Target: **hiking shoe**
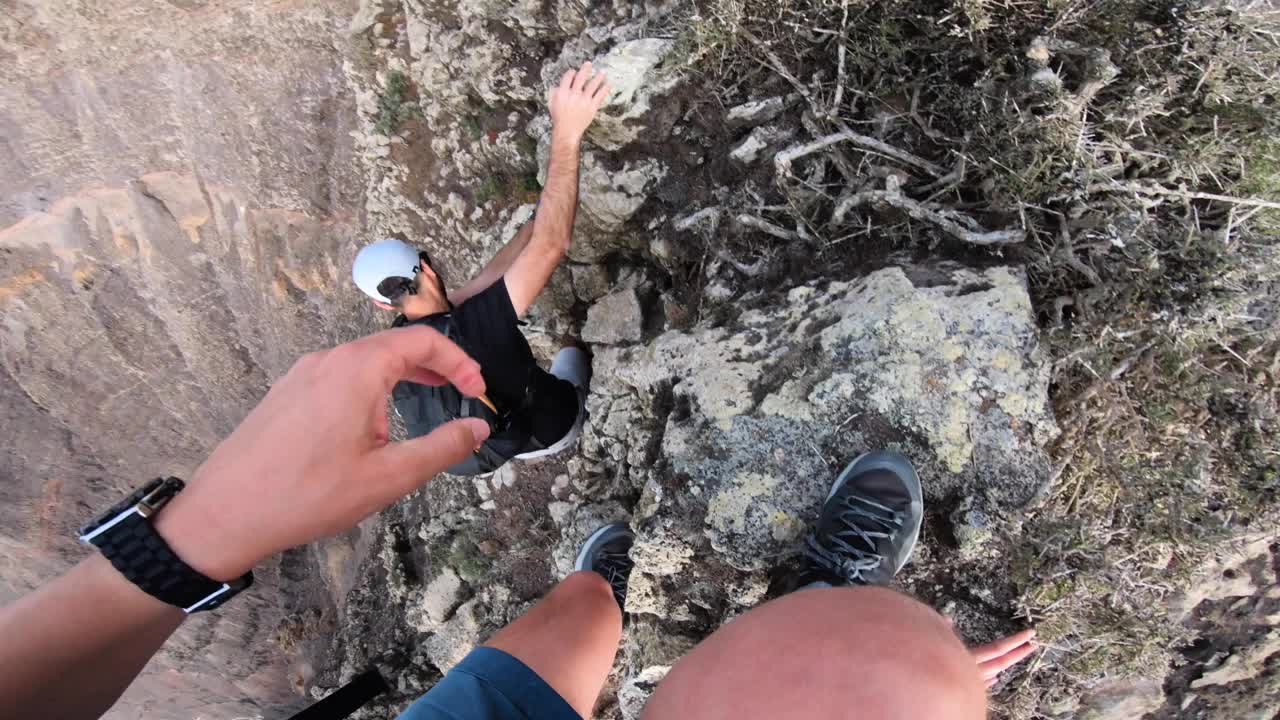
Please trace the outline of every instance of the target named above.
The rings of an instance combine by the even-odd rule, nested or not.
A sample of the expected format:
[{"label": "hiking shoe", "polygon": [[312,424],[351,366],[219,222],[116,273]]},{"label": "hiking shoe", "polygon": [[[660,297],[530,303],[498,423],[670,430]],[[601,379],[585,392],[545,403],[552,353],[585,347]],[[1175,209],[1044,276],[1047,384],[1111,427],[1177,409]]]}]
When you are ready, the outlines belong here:
[{"label": "hiking shoe", "polygon": [[559,351],[553,361],[550,374],[573,384],[577,390],[578,412],[574,423],[563,437],[548,447],[517,454],[514,459],[525,461],[537,459],[560,453],[575,444],[583,429],[587,414],[585,404],[588,384],[590,379],[590,360],[586,353],[577,347],[565,347]]},{"label": "hiking shoe", "polygon": [[803,585],[822,583],[834,586],[855,585],[886,585],[907,561],[917,540],[923,516],[922,488],[918,477],[909,461],[901,455],[885,451],[877,451],[862,455],[850,464],[837,478],[829,494],[817,525],[806,541],[805,566],[801,580]]},{"label": "hiking shoe", "polygon": [[585,393],[590,380],[591,370],[590,358],[581,348],[570,346],[561,349],[554,358],[550,371],[551,375],[566,380]]},{"label": "hiking shoe", "polygon": [[624,607],[630,573],[634,564],[628,553],[634,542],[635,536],[626,523],[614,523],[600,528],[587,538],[579,552],[575,564],[575,571],[592,571],[604,577],[612,587],[615,598],[620,608]]}]

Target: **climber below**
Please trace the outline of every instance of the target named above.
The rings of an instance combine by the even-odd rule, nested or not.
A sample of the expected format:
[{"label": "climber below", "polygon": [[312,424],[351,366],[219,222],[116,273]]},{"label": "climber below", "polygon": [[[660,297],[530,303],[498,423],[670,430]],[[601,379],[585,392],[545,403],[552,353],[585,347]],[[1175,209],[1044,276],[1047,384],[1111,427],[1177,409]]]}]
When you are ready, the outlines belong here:
[{"label": "climber below", "polygon": [[480,417],[492,427],[488,440],[463,462],[448,469],[454,474],[475,475],[491,472],[511,459],[531,459],[563,451],[577,439],[584,421],[589,362],[585,353],[574,346],[560,350],[549,373],[538,366],[518,322],[539,295],[570,246],[578,197],[578,177],[581,139],[611,90],[603,73],[593,74],[590,62],[567,72],[548,97],[552,129],[547,177],[535,215],[475,278],[451,291],[425,253],[397,239],[383,239],[360,249],[353,266],[354,283],[381,308],[399,312],[395,326],[424,324],[451,338],[480,364],[488,392],[480,398],[467,398],[449,385],[437,387],[402,380],[391,395],[411,437],[418,437],[457,417]]}]

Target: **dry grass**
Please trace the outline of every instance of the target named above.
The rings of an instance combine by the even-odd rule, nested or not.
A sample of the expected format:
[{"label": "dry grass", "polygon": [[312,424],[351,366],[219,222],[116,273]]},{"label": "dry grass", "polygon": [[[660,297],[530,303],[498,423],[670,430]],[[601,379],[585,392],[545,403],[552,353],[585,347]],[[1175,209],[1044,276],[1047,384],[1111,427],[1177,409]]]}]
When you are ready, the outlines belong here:
[{"label": "dry grass", "polygon": [[1052,450],[1061,475],[1019,534],[1013,575],[1022,592],[1021,608],[1054,649],[1041,660],[1036,679],[1006,699],[1012,715],[1033,717],[1053,697],[1106,676],[1161,673],[1185,638],[1163,611],[1168,598],[1221,539],[1276,520],[1280,351],[1280,259],[1274,241],[1280,230],[1280,112],[1280,17],[1263,4],[1114,0],[975,0],[891,3],[850,0],[713,0],[703,3],[681,40],[686,67],[720,88],[725,106],[744,102],[767,76],[803,98],[803,138],[848,132],[895,148],[903,157],[863,142],[838,142],[797,158],[755,204],[760,246],[797,245],[828,261],[874,232],[911,245],[984,255],[988,249],[956,248],[956,236],[892,203],[841,204],[855,193],[891,192],[975,229],[1017,228],[1027,241],[1004,252],[1027,264],[1054,368],[1053,399],[1065,432]]}]

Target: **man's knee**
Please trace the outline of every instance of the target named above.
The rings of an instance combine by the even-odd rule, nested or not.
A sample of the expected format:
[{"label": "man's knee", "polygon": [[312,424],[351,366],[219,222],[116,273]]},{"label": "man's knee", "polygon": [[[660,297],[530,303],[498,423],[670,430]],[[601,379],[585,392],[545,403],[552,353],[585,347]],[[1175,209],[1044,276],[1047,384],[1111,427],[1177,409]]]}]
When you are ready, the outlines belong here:
[{"label": "man's knee", "polygon": [[603,632],[609,632],[620,637],[622,624],[622,614],[613,593],[613,587],[598,573],[587,571],[579,571],[568,576],[558,584],[547,597],[546,601],[553,603],[557,611],[570,613],[582,623]]}]

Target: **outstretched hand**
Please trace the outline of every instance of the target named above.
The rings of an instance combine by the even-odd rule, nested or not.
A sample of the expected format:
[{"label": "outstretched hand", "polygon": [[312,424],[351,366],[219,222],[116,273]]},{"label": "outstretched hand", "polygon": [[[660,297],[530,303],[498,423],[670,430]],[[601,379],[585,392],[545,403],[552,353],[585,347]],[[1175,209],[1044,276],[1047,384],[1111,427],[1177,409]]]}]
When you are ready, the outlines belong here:
[{"label": "outstretched hand", "polygon": [[198,470],[188,487],[157,515],[157,528],[181,559],[210,577],[224,581],[240,575],[272,553],[344,531],[413,490],[464,457],[488,437],[489,425],[478,419],[457,420],[442,426],[426,436],[398,443],[388,443],[387,397],[398,380],[438,385],[448,381],[467,396],[478,396],[486,390],[479,365],[439,332],[419,325],[390,330],[302,357]]},{"label": "outstretched hand", "polygon": [[1035,629],[1029,629],[984,645],[978,646],[970,649],[971,654],[977,662],[985,684],[989,688],[998,683],[1000,673],[1027,658],[1037,650],[1038,646],[1033,640],[1036,634]]},{"label": "outstretched hand", "polygon": [[612,91],[612,87],[607,84],[607,76],[603,73],[594,73],[591,62],[587,61],[577,70],[570,69],[564,74],[560,83],[549,92],[549,108],[553,129],[553,138],[574,143],[579,141]]}]

